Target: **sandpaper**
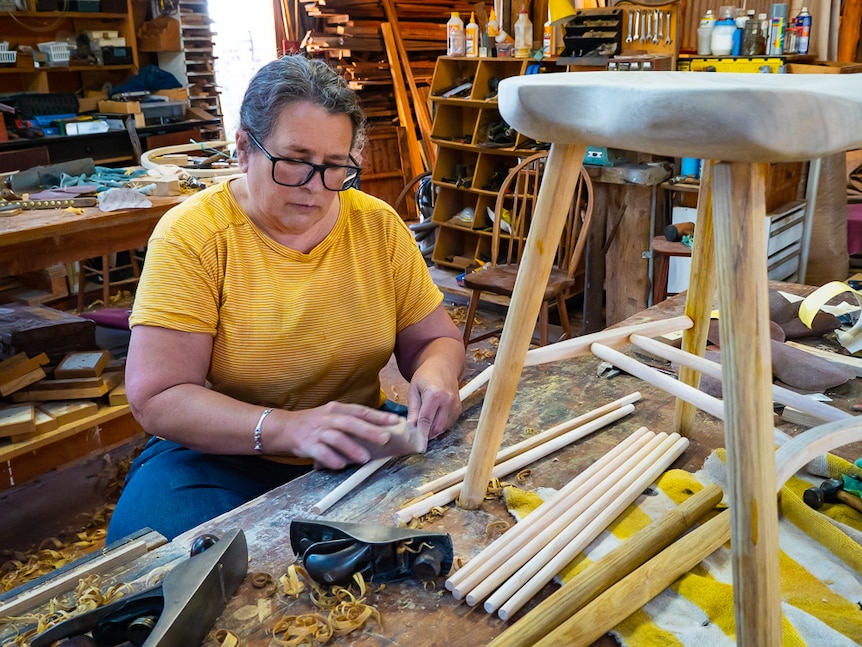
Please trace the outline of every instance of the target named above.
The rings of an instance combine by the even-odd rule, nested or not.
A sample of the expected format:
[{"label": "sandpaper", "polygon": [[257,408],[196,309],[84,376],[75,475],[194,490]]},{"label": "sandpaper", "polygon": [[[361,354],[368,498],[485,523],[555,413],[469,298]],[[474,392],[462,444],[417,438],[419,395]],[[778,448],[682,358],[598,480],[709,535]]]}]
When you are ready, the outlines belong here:
[{"label": "sandpaper", "polygon": [[390,434],[388,442],[383,445],[378,445],[356,438],[358,442],[370,452],[371,459],[403,456],[416,453],[424,453],[427,449],[427,438],[413,425],[407,423],[406,419],[402,419],[398,424],[385,428]]},{"label": "sandpaper", "polygon": [[839,328],[841,324],[839,320],[835,315],[822,311],[817,312],[810,328],[800,320],[798,314],[801,301],[789,302],[778,290],[770,290],[769,294],[770,314],[770,319],[784,331],[785,338],[790,340],[817,337],[827,334]]}]

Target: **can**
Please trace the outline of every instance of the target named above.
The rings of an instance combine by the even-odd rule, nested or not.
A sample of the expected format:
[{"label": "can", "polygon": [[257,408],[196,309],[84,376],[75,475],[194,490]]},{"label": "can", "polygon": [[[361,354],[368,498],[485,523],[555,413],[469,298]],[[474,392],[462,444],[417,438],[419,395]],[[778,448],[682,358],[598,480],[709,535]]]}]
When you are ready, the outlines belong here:
[{"label": "can", "polygon": [[810,43],[810,36],[812,24],[812,17],[806,7],[802,7],[796,18],[797,34],[797,44],[796,51],[800,54],[808,54]]}]

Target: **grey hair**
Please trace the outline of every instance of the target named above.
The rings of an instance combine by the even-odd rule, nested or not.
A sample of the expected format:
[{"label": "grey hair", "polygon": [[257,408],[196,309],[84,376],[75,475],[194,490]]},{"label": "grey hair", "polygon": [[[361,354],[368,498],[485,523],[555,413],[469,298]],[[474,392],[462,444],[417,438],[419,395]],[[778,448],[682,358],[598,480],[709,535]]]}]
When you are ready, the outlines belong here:
[{"label": "grey hair", "polygon": [[271,134],[283,109],[294,102],[306,101],[323,108],[332,115],[343,114],[350,118],[352,125],[352,152],[359,153],[365,142],[365,115],[360,105],[357,93],[348,86],[344,78],[325,62],[321,60],[307,58],[301,54],[284,56],[265,65],[252,78],[245,93],[240,110],[240,129],[250,132],[262,141]]}]

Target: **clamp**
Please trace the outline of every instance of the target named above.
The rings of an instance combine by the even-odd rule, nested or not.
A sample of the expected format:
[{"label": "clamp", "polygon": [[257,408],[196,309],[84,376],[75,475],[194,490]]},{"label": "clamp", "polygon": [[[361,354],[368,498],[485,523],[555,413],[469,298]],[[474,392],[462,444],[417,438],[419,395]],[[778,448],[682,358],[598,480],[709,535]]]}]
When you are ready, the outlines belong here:
[{"label": "clamp", "polygon": [[192,547],[192,556],[178,565],[157,585],[65,621],[46,630],[32,639],[30,647],[47,647],[62,639],[91,635],[93,640],[88,642],[96,647],[113,647],[130,644],[136,647],[187,647],[201,643],[246,575],[248,556],[246,539],[242,530],[235,529],[225,533],[220,540],[212,535],[205,535],[197,539]]}]

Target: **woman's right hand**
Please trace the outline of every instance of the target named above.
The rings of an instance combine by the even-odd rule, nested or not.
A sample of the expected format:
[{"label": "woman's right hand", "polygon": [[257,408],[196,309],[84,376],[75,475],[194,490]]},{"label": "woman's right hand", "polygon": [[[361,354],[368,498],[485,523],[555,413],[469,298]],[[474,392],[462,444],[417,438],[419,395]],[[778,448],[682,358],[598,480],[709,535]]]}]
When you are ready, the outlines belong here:
[{"label": "woman's right hand", "polygon": [[368,445],[382,445],[389,441],[390,433],[386,428],[398,423],[400,418],[397,414],[378,410],[361,405],[336,402],[330,402],[323,406],[301,411],[274,410],[266,419],[262,427],[262,441],[264,452],[271,454],[289,453],[296,456],[313,458],[318,466],[333,469],[340,469],[351,463],[365,463],[370,459],[370,453],[358,440],[364,441]]}]

